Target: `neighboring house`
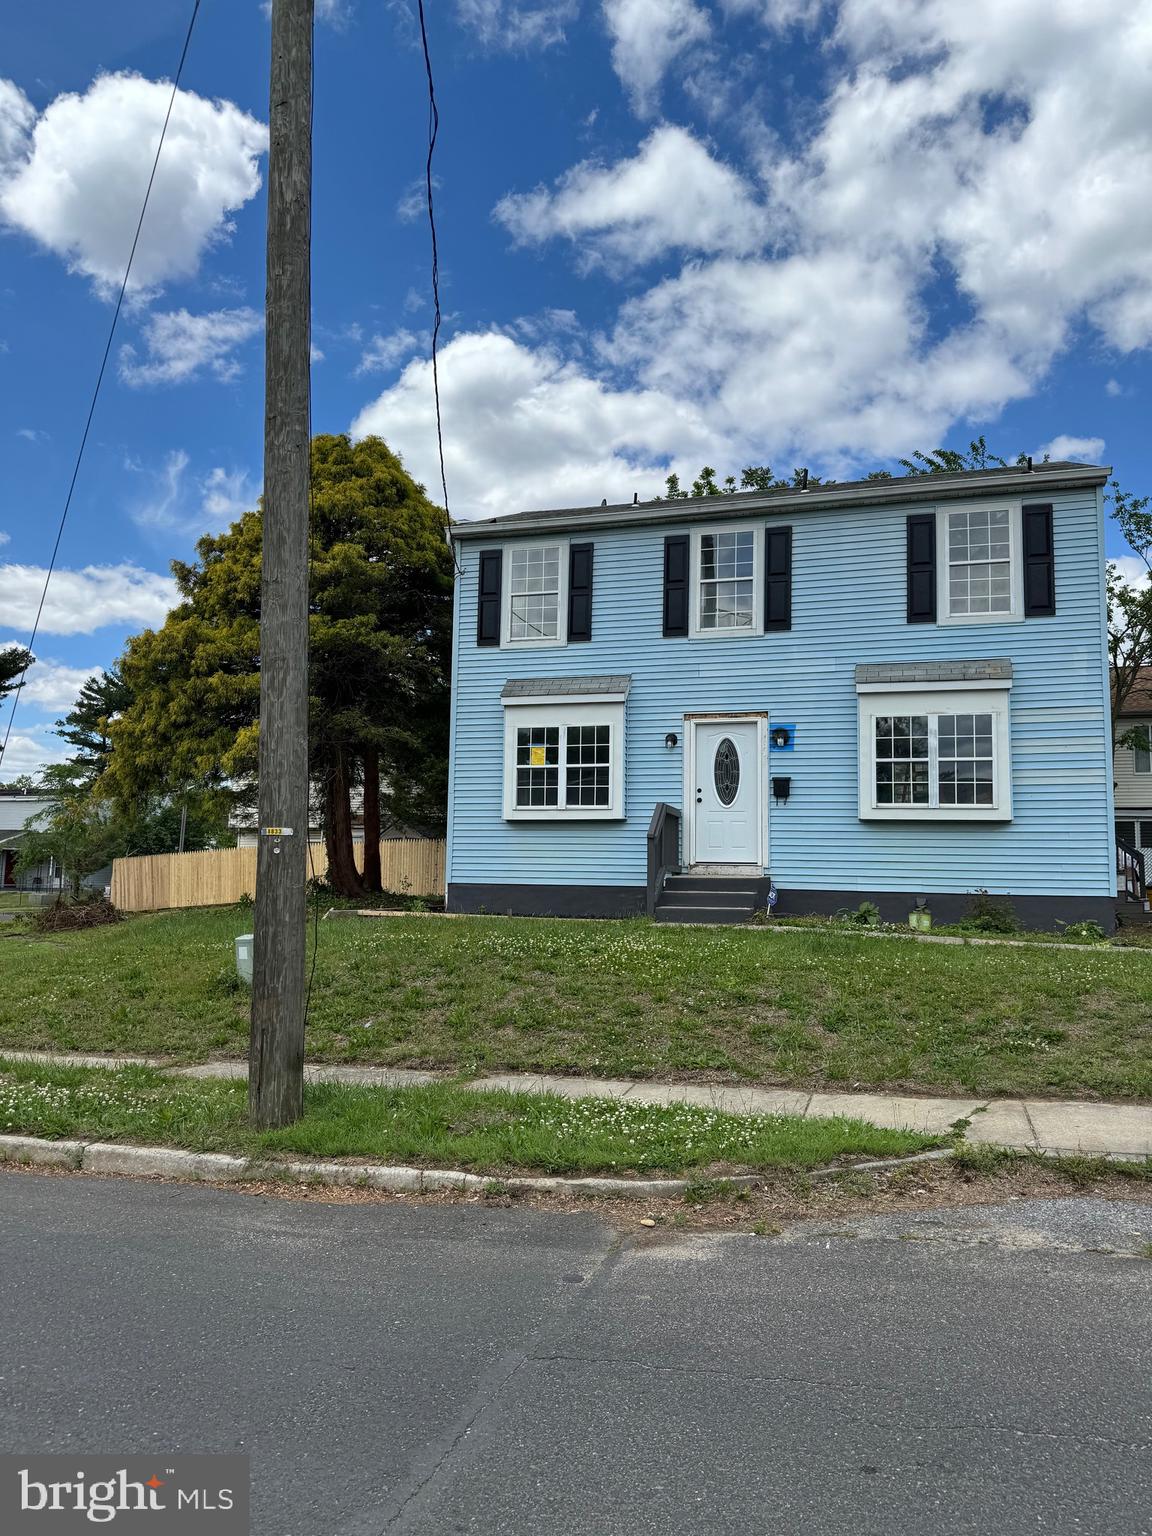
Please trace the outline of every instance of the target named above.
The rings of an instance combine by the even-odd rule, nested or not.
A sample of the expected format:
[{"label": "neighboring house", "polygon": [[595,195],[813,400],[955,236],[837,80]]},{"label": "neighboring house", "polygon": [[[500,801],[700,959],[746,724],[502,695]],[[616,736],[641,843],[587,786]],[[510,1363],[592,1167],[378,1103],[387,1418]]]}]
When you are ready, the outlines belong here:
[{"label": "neighboring house", "polygon": [[50,801],[34,792],[0,787],[0,890],[57,891],[62,885],[61,873],[52,859],[33,869],[16,872],[17,859],[29,825],[38,816],[49,808]]},{"label": "neighboring house", "polygon": [[461,573],[456,587],[447,895],[451,911],[740,918],[777,887],[780,913],[828,912],[874,900],[886,918],[901,918],[923,897],[939,922],[962,915],[977,889],[1010,896],[1020,919],[1035,926],[1086,918],[1114,927],[1116,895],[1103,555],[1103,467],[1061,463],[688,500],[525,513],[452,527]]},{"label": "neighboring house", "polygon": [[1152,874],[1152,667],[1144,667],[1140,672],[1116,721],[1116,736],[1118,740],[1132,733],[1137,737],[1135,743],[1116,745],[1114,768],[1116,833],[1118,840],[1143,852],[1146,873]]}]

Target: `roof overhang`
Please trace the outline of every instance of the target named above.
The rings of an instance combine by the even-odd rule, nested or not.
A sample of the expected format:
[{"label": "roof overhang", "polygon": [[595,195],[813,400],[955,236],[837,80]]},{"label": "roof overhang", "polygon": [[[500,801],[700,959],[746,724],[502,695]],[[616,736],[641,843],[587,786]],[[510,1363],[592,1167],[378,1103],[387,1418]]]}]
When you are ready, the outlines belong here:
[{"label": "roof overhang", "polygon": [[1050,493],[1104,486],[1111,475],[1111,466],[1064,464],[1035,466],[1031,471],[1019,468],[908,477],[760,493],[756,492],[610,506],[532,511],[477,521],[452,522],[451,537],[464,541],[574,529],[589,530],[695,521],[704,513],[712,521],[779,515],[791,517],[808,512],[899,505],[933,505],[943,501],[1005,495],[1034,499]]}]

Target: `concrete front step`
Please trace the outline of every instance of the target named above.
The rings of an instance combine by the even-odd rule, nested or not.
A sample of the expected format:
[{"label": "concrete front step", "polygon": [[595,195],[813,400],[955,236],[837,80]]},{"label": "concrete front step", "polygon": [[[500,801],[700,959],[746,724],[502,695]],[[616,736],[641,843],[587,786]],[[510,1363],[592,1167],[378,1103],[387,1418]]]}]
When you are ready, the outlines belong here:
[{"label": "concrete front step", "polygon": [[703,924],[742,924],[748,922],[755,910],[751,907],[728,908],[720,907],[658,906],[654,914],[654,920],[660,923]]}]

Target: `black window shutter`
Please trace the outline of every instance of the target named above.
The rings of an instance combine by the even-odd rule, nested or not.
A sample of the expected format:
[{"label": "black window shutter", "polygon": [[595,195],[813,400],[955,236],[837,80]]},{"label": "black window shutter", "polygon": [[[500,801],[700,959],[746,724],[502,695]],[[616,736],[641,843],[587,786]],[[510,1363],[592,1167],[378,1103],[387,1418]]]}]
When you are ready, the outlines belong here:
[{"label": "black window shutter", "polygon": [[936,514],[915,514],[907,517],[907,619],[909,623],[936,621]]},{"label": "black window shutter", "polygon": [[595,546],[591,543],[570,544],[568,599],[568,623],[567,638],[571,642],[592,640],[592,630],[593,554]]},{"label": "black window shutter", "polygon": [[765,611],[764,626],[766,631],[782,631],[791,629],[792,543],[792,527],[768,528],[766,538],[765,565]]},{"label": "black window shutter", "polygon": [[477,623],[477,646],[498,646],[500,642],[502,581],[502,550],[481,550],[479,560]]},{"label": "black window shutter", "polygon": [[1051,504],[1023,506],[1024,611],[1026,616],[1050,616],[1056,613],[1053,526],[1053,508]]},{"label": "black window shutter", "polygon": [[689,535],[675,535],[666,537],[664,543],[664,577],[663,632],[665,637],[686,636],[689,632]]}]

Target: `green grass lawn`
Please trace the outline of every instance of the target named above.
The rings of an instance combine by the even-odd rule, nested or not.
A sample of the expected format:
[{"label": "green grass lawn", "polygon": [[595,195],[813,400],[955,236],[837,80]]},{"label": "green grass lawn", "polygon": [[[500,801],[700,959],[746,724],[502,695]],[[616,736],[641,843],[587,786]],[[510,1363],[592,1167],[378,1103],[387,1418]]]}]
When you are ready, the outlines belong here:
[{"label": "green grass lawn", "polygon": [[[466,1072],[533,1069],[610,1076],[723,1077],[814,1086],[914,1086],[943,1092],[1088,1094],[1152,1100],[1152,954],[1133,950],[941,945],[822,932],[653,926],[646,922],[410,918],[322,922],[307,1045],[311,1059],[446,1068]],[[248,997],[233,973],[232,938],[252,925],[251,911],[218,909],[150,916],[86,932],[0,937],[0,1046],[171,1054],[192,1058],[245,1053]]]},{"label": "green grass lawn", "polygon": [[247,1094],[244,1082],[172,1080],[153,1068],[131,1067],[113,1071],[0,1061],[0,1132],[59,1138],[72,1136],[247,1153],[366,1157],[395,1163],[497,1172],[526,1169],[555,1173],[657,1171],[673,1173],[720,1169],[809,1168],[849,1156],[900,1156],[939,1144],[940,1139],[902,1131],[882,1130],[852,1119],[729,1115],[697,1106],[656,1107],[605,1099],[569,1100],[549,1094],[474,1092],[449,1084],[387,1089],[324,1084],[307,1088],[304,1117],[287,1129],[255,1134],[246,1125]]}]

